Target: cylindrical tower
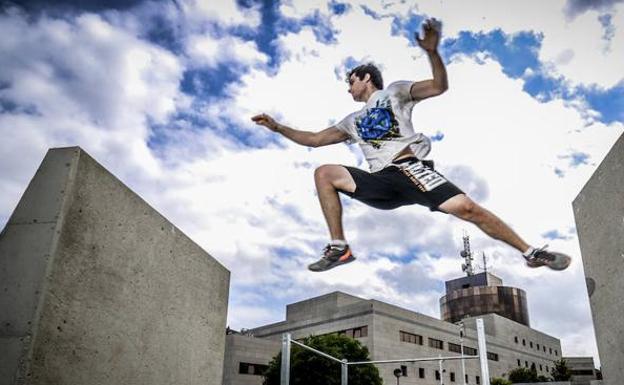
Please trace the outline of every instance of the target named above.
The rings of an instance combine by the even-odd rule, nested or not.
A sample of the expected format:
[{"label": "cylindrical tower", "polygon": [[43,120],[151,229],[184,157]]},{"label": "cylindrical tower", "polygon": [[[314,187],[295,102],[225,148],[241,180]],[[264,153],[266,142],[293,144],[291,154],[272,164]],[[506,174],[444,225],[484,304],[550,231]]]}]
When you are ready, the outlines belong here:
[{"label": "cylindrical tower", "polygon": [[[485,271],[475,275],[472,263],[473,258],[468,235],[464,233],[463,240],[463,249],[459,254],[465,261],[461,268],[468,276],[446,281],[446,295],[440,298],[440,313],[443,320],[454,323],[465,318],[494,313],[530,327],[526,294],[524,290],[512,287],[503,286],[502,280],[487,271],[487,266],[483,266]],[[484,264],[486,263],[484,255]]]},{"label": "cylindrical tower", "polygon": [[[477,316],[485,314],[494,313],[530,327],[526,295],[524,290],[512,287],[502,286],[472,286],[474,287],[461,288],[450,291],[440,299],[440,304],[441,318],[446,321],[454,323],[464,318]],[[482,273],[474,276],[476,276],[490,273]]]}]

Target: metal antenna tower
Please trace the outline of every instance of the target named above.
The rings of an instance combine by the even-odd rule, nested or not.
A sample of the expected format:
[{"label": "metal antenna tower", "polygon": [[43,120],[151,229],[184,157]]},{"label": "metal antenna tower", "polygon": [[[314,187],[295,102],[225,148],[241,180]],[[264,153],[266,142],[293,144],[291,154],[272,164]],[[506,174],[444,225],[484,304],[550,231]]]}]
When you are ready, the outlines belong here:
[{"label": "metal antenna tower", "polygon": [[474,275],[474,271],[472,263],[473,259],[472,253],[470,247],[469,237],[466,231],[464,229],[463,234],[463,249],[460,253],[460,256],[466,261],[462,265],[462,271],[466,273],[468,277]]}]

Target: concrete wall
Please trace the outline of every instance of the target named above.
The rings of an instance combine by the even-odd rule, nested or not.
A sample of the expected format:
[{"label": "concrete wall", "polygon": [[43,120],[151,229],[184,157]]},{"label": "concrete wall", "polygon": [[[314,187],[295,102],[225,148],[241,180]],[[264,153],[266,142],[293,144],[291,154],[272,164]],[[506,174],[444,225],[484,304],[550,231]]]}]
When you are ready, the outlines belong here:
[{"label": "concrete wall", "polygon": [[79,148],[63,148],[49,151],[0,236],[0,376],[0,384],[221,384],[224,352],[229,273],[225,268]]},{"label": "concrete wall", "polygon": [[624,377],[624,307],[621,302],[624,294],[624,210],[624,136],[621,136],[574,201],[573,206],[587,283],[598,348],[601,360],[603,378],[606,385],[619,385]]}]

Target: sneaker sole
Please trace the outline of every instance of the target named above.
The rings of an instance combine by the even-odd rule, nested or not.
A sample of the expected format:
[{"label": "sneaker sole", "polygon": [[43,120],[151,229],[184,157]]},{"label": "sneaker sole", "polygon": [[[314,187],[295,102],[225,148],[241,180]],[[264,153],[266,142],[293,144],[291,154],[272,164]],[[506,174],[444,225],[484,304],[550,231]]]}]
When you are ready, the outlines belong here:
[{"label": "sneaker sole", "polygon": [[571,258],[568,256],[560,254],[557,254],[559,260],[551,263],[539,262],[527,262],[527,266],[531,268],[536,268],[546,266],[553,270],[559,271],[564,270],[569,266],[571,262]]},{"label": "sneaker sole", "polygon": [[311,269],[311,265],[308,266],[308,270],[312,271],[313,272],[321,272],[329,270],[334,268],[351,262],[355,260],[356,259],[353,255],[349,254],[344,260],[344,256],[339,259],[333,264],[329,265],[326,267],[322,269]]}]

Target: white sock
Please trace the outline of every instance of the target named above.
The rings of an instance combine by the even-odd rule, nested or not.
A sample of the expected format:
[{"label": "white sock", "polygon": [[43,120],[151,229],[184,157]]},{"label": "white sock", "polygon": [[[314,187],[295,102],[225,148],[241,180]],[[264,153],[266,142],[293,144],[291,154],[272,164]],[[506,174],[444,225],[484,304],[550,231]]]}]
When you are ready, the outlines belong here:
[{"label": "white sock", "polygon": [[534,248],[530,246],[529,247],[523,254],[524,257],[527,258],[525,257],[530,257],[533,252],[534,252],[535,248]]},{"label": "white sock", "polygon": [[330,245],[335,246],[342,248],[346,246],[347,244],[348,243],[344,240],[338,239],[334,240],[332,240],[330,241]]}]

